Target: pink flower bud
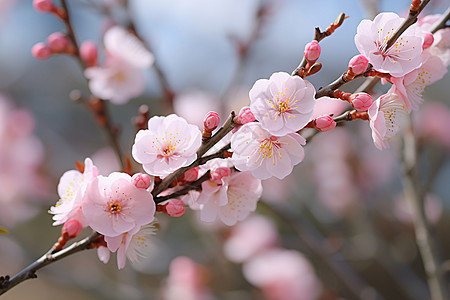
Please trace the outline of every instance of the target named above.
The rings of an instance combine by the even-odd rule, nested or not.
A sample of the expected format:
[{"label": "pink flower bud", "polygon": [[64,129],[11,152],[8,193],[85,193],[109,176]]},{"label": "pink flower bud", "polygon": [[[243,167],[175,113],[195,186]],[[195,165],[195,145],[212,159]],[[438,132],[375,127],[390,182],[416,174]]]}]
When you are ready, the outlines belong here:
[{"label": "pink flower bud", "polygon": [[247,123],[255,121],[256,119],[251,110],[249,106],[245,106],[240,109],[237,119],[238,123],[242,124],[242,125]]},{"label": "pink flower bud", "polygon": [[68,37],[60,32],[55,32],[48,36],[47,41],[50,47],[53,52],[62,52],[66,50],[70,43],[70,41]]},{"label": "pink flower bud", "polygon": [[88,67],[96,66],[97,64],[97,58],[98,54],[97,45],[92,41],[86,41],[81,44],[80,49],[80,56],[83,61],[86,65]]},{"label": "pink flower bud", "polygon": [[36,11],[43,12],[51,12],[55,11],[56,8],[55,7],[52,0],[33,0],[33,7],[34,7]]},{"label": "pink flower bud", "polygon": [[139,173],[137,173],[132,176],[132,184],[138,188],[144,189],[148,189],[150,187],[151,183],[151,177],[147,174]]},{"label": "pink flower bud", "polygon": [[424,35],[424,41],[422,47],[424,50],[430,47],[434,42],[434,36],[433,34],[429,32],[425,32]]},{"label": "pink flower bud", "polygon": [[218,167],[220,168],[213,169],[211,170],[210,175],[210,180],[215,183],[218,184],[222,184],[222,178],[230,176],[231,172],[230,168],[226,167]]},{"label": "pink flower bud", "polygon": [[320,131],[328,131],[334,129],[336,125],[336,123],[331,116],[323,116],[315,119],[315,127]]},{"label": "pink flower bud", "polygon": [[184,181],[188,182],[192,182],[198,179],[198,175],[199,167],[195,167],[195,168],[190,169],[184,173],[183,178]]},{"label": "pink flower bud", "polygon": [[62,236],[67,235],[68,238],[74,238],[82,231],[83,227],[79,221],[75,219],[73,219],[68,221],[63,225],[61,233],[62,233]]},{"label": "pink flower bud", "polygon": [[215,112],[211,111],[207,113],[204,119],[204,128],[209,131],[214,131],[212,130],[216,129],[220,122],[220,118],[218,114]]},{"label": "pink flower bud", "polygon": [[317,40],[313,40],[305,46],[304,54],[306,59],[309,63],[314,63],[319,57],[321,52],[321,48]]},{"label": "pink flower bud", "polygon": [[158,209],[157,210],[165,213],[170,216],[175,217],[179,217],[183,215],[185,211],[185,207],[183,202],[181,200],[177,199],[170,199],[164,204],[162,204],[158,205]]},{"label": "pink flower bud", "polygon": [[357,94],[353,94],[349,97],[349,101],[356,110],[361,111],[367,111],[369,108],[373,103],[373,99],[369,94],[365,93],[355,93]]},{"label": "pink flower bud", "polygon": [[42,42],[36,44],[32,47],[31,52],[34,57],[38,59],[47,59],[52,53],[52,51],[50,47],[49,46]]},{"label": "pink flower bud", "polygon": [[349,70],[350,70],[356,75],[360,74],[366,71],[368,66],[369,62],[368,58],[363,55],[355,55],[349,62],[349,66],[348,64]]}]

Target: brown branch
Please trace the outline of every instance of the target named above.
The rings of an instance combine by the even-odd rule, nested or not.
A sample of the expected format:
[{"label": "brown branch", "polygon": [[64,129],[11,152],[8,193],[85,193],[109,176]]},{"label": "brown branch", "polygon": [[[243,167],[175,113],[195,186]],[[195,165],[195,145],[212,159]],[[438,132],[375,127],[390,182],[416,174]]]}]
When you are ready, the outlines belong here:
[{"label": "brown branch", "polygon": [[84,250],[91,249],[91,247],[101,236],[99,233],[95,232],[94,233],[80,241],[72,244],[68,247],[58,252],[52,254],[53,248],[37,260],[11,278],[8,276],[4,276],[2,281],[0,279],[0,295],[5,293],[12,288],[22,282],[29,279],[37,278],[36,271],[50,264],[70,255]]},{"label": "brown branch", "polygon": [[447,22],[450,18],[450,6],[449,6],[446,11],[442,14],[441,18],[434,24],[430,30],[430,32],[434,34],[435,33],[439,30],[445,28],[446,21]]}]

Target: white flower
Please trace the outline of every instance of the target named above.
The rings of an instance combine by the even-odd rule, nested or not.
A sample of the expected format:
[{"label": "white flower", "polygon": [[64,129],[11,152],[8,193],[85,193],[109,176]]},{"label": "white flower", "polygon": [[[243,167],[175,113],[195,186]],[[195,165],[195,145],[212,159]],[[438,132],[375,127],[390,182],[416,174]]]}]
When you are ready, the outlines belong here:
[{"label": "white flower", "polygon": [[261,124],[261,126],[272,134],[279,136],[295,132],[303,128],[311,119],[315,102],[315,90],[312,84],[298,76],[291,76],[287,73],[279,72],[271,75],[270,79],[261,79],[256,81],[249,93],[249,96],[251,101],[250,108],[254,116]]},{"label": "white flower", "polygon": [[143,168],[148,174],[158,176],[164,177],[176,170],[192,163],[197,157],[196,152],[201,144],[201,133],[197,126],[189,124],[182,118],[174,114],[165,117],[152,117],[149,121],[147,130],[141,130],[137,133],[134,144],[132,148],[132,155],[137,162],[143,164]]},{"label": "white flower", "polygon": [[302,136],[296,133],[292,133],[280,137],[274,136],[262,128],[261,124],[257,123],[247,123],[232,136],[231,141],[231,148],[233,155],[231,159],[237,169],[243,171],[250,171],[257,179],[266,179],[273,176],[282,179],[292,172],[293,166],[301,162],[304,157],[304,151],[302,145],[305,145],[306,141]]}]

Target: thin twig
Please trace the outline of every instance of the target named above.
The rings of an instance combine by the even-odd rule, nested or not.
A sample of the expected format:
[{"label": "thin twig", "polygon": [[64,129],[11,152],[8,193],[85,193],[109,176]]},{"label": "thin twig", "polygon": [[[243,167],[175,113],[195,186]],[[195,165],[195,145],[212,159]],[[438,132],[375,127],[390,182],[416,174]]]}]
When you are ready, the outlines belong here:
[{"label": "thin twig", "polygon": [[430,30],[430,32],[434,34],[435,33],[439,30],[445,28],[446,21],[447,22],[450,18],[450,6],[449,6],[446,11],[442,14],[441,18],[434,24]]},{"label": "thin twig", "polygon": [[0,285],[0,296],[6,292],[23,281],[37,277],[36,272],[47,265],[57,261],[65,257],[78,252],[89,249],[91,248],[91,244],[97,240],[101,235],[95,231],[94,233],[80,241],[72,244],[68,247],[56,253],[52,253],[53,249],[51,249],[45,254],[37,260],[11,278],[3,281]]}]

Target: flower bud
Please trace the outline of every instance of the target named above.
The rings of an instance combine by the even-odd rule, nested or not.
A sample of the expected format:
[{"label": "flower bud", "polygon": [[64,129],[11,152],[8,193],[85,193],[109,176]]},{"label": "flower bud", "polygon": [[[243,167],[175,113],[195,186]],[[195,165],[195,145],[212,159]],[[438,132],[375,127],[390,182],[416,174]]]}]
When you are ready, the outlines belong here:
[{"label": "flower bud", "polygon": [[211,132],[215,129],[216,129],[220,122],[220,118],[218,114],[215,112],[211,111],[207,113],[204,119],[204,128],[209,131]]},{"label": "flower bud", "polygon": [[353,94],[349,97],[349,101],[354,108],[359,111],[367,111],[369,108],[373,103],[373,99],[369,94],[365,93],[355,93],[357,94]]},{"label": "flower bud", "polygon": [[183,174],[183,180],[187,182],[192,182],[198,179],[198,175],[199,167],[195,167],[195,168],[190,169]]},{"label": "flower bud", "polygon": [[237,122],[243,125],[244,124],[255,121],[256,119],[251,110],[249,106],[245,106],[240,109],[237,119]]},{"label": "flower bud", "polygon": [[218,167],[220,168],[213,169],[211,170],[210,175],[210,180],[215,183],[218,184],[222,184],[222,178],[230,176],[231,172],[230,168],[226,167]]},{"label": "flower bud", "polygon": [[88,67],[96,66],[97,64],[97,60],[98,54],[97,45],[92,41],[86,41],[81,44],[80,49],[80,56],[83,61],[86,65]]},{"label": "flower bud", "polygon": [[424,32],[424,41],[422,47],[424,50],[430,47],[434,42],[434,35],[432,33],[428,32]]},{"label": "flower bud", "polygon": [[151,183],[151,177],[147,174],[139,173],[137,173],[132,176],[132,184],[138,188],[144,189],[148,189],[150,187]]},{"label": "flower bud", "polygon": [[356,55],[349,61],[349,65],[348,66],[350,71],[354,73],[356,75],[360,74],[366,71],[368,66],[369,62],[368,58],[363,55]]},{"label": "flower bud", "polygon": [[36,44],[32,47],[31,52],[34,57],[38,59],[46,59],[51,56],[52,52],[51,48],[49,46],[42,42]]},{"label": "flower bud", "polygon": [[51,12],[55,11],[56,7],[54,5],[52,0],[33,0],[33,7],[34,7],[36,11],[43,12]]},{"label": "flower bud", "polygon": [[321,48],[317,40],[314,40],[306,44],[305,48],[304,53],[306,59],[310,64],[315,62],[319,57],[321,52]]},{"label": "flower bud", "polygon": [[68,37],[60,32],[55,32],[48,36],[47,41],[49,45],[49,46],[53,52],[61,52],[65,51],[68,47],[70,43],[70,41]]},{"label": "flower bud", "polygon": [[323,116],[315,119],[315,127],[320,131],[328,131],[334,129],[336,125],[336,123],[331,116]]},{"label": "flower bud", "polygon": [[69,239],[74,238],[82,231],[83,227],[81,223],[77,220],[75,219],[71,219],[73,220],[70,220],[65,223],[64,224],[61,232],[62,236],[67,236]]},{"label": "flower bud", "polygon": [[183,202],[181,200],[177,199],[171,199],[166,202],[166,203],[157,205],[157,209],[158,211],[163,212],[170,216],[175,217],[179,217],[183,215],[185,211],[185,207]]}]

